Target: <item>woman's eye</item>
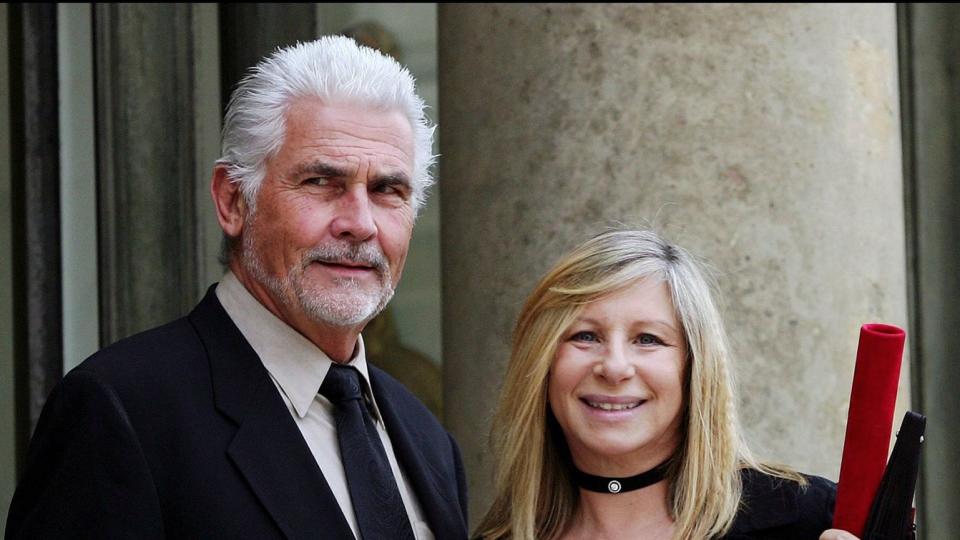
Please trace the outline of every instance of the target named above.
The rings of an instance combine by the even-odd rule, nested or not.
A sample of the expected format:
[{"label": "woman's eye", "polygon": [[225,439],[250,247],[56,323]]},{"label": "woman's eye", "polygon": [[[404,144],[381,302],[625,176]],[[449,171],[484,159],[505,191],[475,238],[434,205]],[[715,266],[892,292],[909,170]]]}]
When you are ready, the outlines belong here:
[{"label": "woman's eye", "polygon": [[598,341],[598,337],[595,333],[588,331],[583,331],[575,333],[569,338],[573,341],[588,342],[594,342]]},{"label": "woman's eye", "polygon": [[652,345],[663,344],[662,340],[651,334],[644,333],[638,336],[637,341],[640,345]]}]

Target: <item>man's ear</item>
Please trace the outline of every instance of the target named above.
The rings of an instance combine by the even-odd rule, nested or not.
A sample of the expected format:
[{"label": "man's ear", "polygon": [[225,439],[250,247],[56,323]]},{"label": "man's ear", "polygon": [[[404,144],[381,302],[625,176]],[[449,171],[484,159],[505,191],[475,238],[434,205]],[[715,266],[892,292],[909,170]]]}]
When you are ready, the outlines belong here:
[{"label": "man's ear", "polygon": [[218,164],[214,169],[211,184],[211,193],[217,213],[217,219],[225,235],[231,238],[238,238],[241,234],[247,210],[246,201],[240,189],[239,183],[231,181],[226,165]]}]

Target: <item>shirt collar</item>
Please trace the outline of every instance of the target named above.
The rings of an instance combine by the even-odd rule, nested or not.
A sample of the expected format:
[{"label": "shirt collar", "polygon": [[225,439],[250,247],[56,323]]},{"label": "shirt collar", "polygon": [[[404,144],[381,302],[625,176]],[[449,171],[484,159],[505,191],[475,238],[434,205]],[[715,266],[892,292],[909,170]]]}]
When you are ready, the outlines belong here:
[{"label": "shirt collar", "polygon": [[[317,398],[319,389],[333,361],[320,349],[296,330],[277,317],[259,302],[236,277],[229,269],[216,287],[216,295],[227,313],[258,355],[261,361],[288,399],[299,417],[304,419],[313,400]],[[364,383],[364,390],[374,416],[379,419],[379,411],[371,392],[369,374],[362,337],[359,335],[353,356],[347,364],[358,370]]]}]

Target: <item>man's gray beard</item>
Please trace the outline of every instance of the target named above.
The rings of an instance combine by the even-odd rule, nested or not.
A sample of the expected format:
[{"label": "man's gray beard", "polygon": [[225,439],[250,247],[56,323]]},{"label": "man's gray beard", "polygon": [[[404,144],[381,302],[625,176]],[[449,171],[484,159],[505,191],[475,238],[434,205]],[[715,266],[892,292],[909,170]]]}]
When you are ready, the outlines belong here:
[{"label": "man's gray beard", "polygon": [[[379,247],[372,243],[358,244],[344,242],[318,246],[304,254],[299,264],[290,268],[285,279],[270,274],[266,271],[258,249],[255,227],[248,227],[242,243],[241,263],[247,272],[268,289],[277,300],[289,305],[295,302],[313,321],[335,327],[349,327],[366,323],[383,310],[394,294],[389,264]],[[348,261],[365,264],[374,268],[380,280],[381,287],[376,290],[365,290],[354,278],[335,278],[332,288],[317,290],[307,289],[304,277],[308,265],[321,261]]]}]

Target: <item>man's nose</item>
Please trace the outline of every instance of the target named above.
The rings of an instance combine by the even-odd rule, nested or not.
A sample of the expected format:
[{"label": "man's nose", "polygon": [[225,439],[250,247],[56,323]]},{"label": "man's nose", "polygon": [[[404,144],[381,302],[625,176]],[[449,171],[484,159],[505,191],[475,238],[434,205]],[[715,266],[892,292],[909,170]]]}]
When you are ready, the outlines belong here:
[{"label": "man's nose", "polygon": [[334,237],[357,242],[363,242],[376,236],[377,228],[371,206],[372,202],[367,192],[365,184],[354,184],[337,200],[336,214],[331,222],[331,232]]},{"label": "man's nose", "polygon": [[594,373],[612,384],[616,384],[632,377],[636,374],[636,369],[627,354],[627,352],[622,345],[611,344],[609,347],[605,348],[603,355],[598,361],[594,368]]}]

